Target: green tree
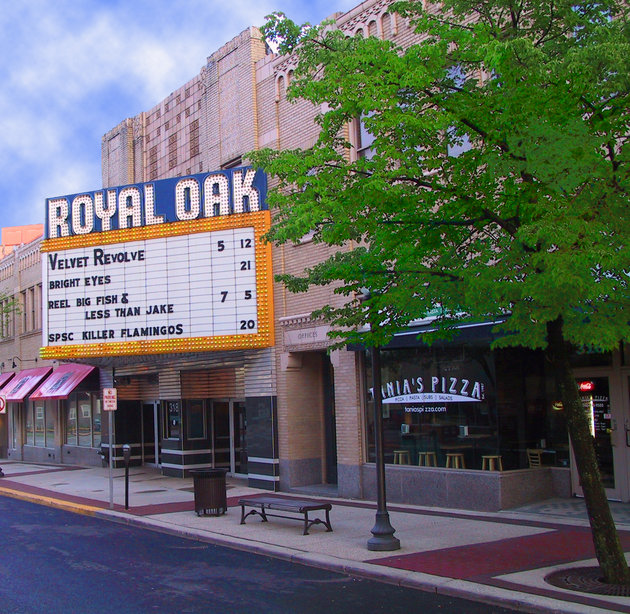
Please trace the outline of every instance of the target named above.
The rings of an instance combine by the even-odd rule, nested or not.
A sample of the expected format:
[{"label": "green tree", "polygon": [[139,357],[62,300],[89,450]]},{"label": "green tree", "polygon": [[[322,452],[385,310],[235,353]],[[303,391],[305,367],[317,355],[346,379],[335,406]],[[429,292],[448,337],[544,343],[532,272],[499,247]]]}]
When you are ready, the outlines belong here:
[{"label": "green tree", "polygon": [[[382,345],[414,319],[437,314],[438,336],[449,336],[461,323],[499,316],[506,318],[495,346],[543,347],[554,366],[590,520],[597,557],[607,582],[630,583],[630,576],[605,495],[586,416],[569,363],[570,350],[606,351],[630,340],[628,271],[630,260],[628,208],[630,184],[630,31],[627,4],[610,0],[447,0],[424,11],[421,2],[399,2],[392,8],[414,25],[420,42],[403,48],[374,37],[350,37],[330,24],[298,26],[280,13],[270,16],[264,29],[267,39],[280,45],[281,52],[294,54],[297,66],[288,96],[321,105],[319,141],[309,150],[253,152],[254,163],[278,179],[269,199],[277,214],[269,238],[275,242],[297,241],[310,230],[314,241],[340,247],[333,257],[306,270],[302,276],[279,277],[292,291],[305,292],[312,285],[335,284],[335,291],[348,297],[344,307],[325,306],[319,313],[336,325],[339,343],[361,341],[369,345]],[[368,156],[353,156],[347,128],[359,119],[372,140]],[[369,300],[360,302],[361,288],[370,288]]]}]

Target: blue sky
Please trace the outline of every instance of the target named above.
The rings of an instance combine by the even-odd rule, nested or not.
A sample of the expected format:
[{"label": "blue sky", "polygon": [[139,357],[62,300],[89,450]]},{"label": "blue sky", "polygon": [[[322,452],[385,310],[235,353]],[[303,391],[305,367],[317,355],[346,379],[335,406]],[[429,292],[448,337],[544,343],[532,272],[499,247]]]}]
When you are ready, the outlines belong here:
[{"label": "blue sky", "polygon": [[149,109],[199,72],[207,56],[246,28],[264,24],[264,16],[279,9],[296,21],[318,23],[336,11],[347,11],[359,4],[358,0],[111,0],[15,0],[3,3],[0,21],[0,227],[44,222],[44,198],[102,188],[100,160],[101,137],[122,120]]}]

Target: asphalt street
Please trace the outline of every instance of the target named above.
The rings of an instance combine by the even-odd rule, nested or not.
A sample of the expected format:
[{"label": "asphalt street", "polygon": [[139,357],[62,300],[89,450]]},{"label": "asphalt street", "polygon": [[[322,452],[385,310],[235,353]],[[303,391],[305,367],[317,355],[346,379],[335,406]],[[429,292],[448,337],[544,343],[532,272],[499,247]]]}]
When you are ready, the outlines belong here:
[{"label": "asphalt street", "polygon": [[267,557],[55,509],[0,496],[0,531],[2,535],[0,554],[0,601],[4,614],[66,614],[70,612],[116,614],[229,612],[234,613],[339,613],[406,612],[469,614],[508,614],[511,610],[343,575]]}]

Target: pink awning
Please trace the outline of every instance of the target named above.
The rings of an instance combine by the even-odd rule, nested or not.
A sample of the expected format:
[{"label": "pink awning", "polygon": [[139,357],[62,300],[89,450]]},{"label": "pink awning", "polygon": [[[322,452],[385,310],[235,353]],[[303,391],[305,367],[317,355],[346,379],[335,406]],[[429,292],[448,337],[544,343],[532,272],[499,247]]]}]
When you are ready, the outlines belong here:
[{"label": "pink awning", "polygon": [[11,380],[11,378],[16,374],[13,372],[6,372],[8,373],[4,373],[0,374],[0,389]]},{"label": "pink awning", "polygon": [[25,398],[40,382],[44,378],[53,370],[49,367],[40,367],[21,371],[4,387],[3,392],[8,402],[22,402]]},{"label": "pink awning", "polygon": [[83,380],[93,371],[95,367],[89,365],[77,364],[65,364],[60,366],[30,395],[30,399],[34,400],[41,399],[66,399]]}]

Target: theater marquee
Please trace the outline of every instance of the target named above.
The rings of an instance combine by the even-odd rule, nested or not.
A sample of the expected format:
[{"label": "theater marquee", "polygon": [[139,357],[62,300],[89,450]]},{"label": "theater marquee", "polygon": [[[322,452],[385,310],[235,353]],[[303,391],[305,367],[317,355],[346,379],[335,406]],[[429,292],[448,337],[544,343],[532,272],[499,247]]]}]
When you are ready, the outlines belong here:
[{"label": "theater marquee", "polygon": [[48,199],[46,237],[42,249],[45,312],[42,357],[64,359],[101,356],[136,355],[266,347],[273,344],[271,247],[260,239],[270,226],[270,215],[266,207],[266,177],[250,168],[242,168]]}]

